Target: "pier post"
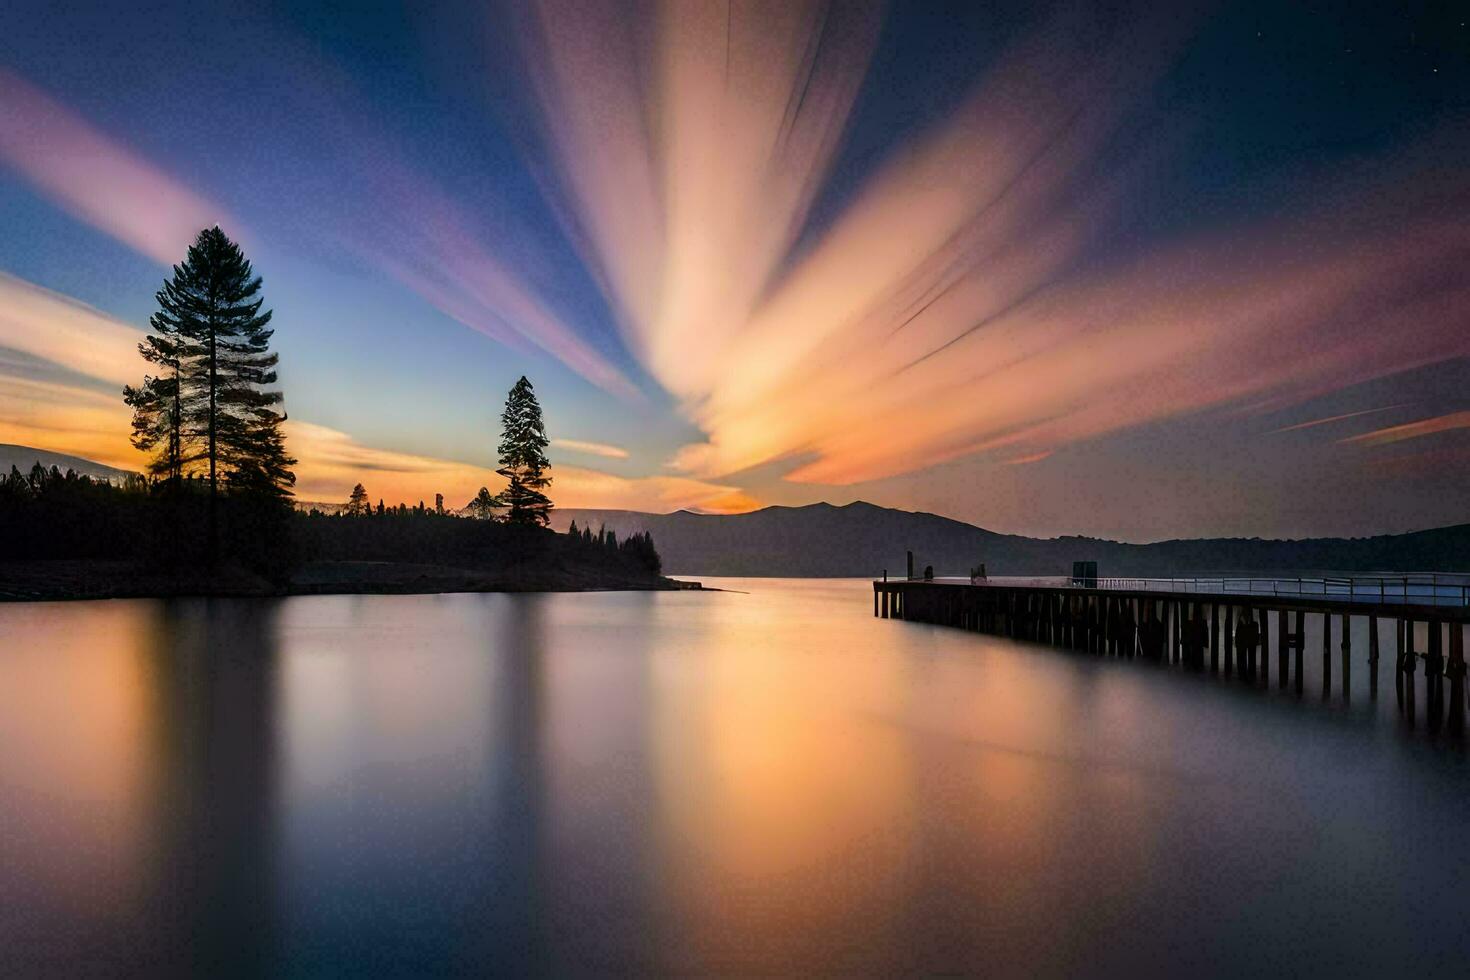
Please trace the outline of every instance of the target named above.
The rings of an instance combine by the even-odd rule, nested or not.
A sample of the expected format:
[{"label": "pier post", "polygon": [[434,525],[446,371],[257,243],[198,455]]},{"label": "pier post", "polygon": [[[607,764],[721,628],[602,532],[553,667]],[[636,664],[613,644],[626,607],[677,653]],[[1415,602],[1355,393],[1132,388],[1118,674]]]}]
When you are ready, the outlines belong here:
[{"label": "pier post", "polygon": [[1331,645],[1331,614],[1324,611],[1322,615],[1323,625],[1323,695],[1324,699],[1330,696],[1332,680]]},{"label": "pier post", "polygon": [[1269,611],[1264,606],[1258,609],[1259,621],[1257,632],[1258,642],[1258,655],[1257,674],[1259,682],[1262,687],[1268,687],[1270,674],[1269,663],[1270,646]]},{"label": "pier post", "polygon": [[1224,665],[1224,673],[1228,678],[1233,672],[1233,651],[1234,647],[1233,636],[1234,607],[1227,604],[1225,613],[1223,637]]},{"label": "pier post", "polygon": [[1210,642],[1210,673],[1218,673],[1219,667],[1219,648],[1220,626],[1219,603],[1211,603]]},{"label": "pier post", "polygon": [[1350,699],[1350,661],[1351,647],[1350,614],[1345,612],[1341,614],[1341,660],[1342,674],[1341,691],[1344,702]]},{"label": "pier post", "polygon": [[1405,621],[1400,617],[1395,622],[1396,661],[1395,670],[1395,680],[1396,696],[1399,707],[1403,710],[1405,699],[1405,687],[1404,680],[1406,651],[1405,638]]},{"label": "pier post", "polygon": [[1286,689],[1288,682],[1288,654],[1289,648],[1288,615],[1286,609],[1278,609],[1277,614],[1277,645],[1278,689]]},{"label": "pier post", "polygon": [[1443,714],[1443,672],[1444,664],[1443,653],[1442,624],[1437,621],[1431,621],[1427,624],[1429,633],[1427,655],[1425,667],[1427,720],[1431,732],[1437,732],[1440,727]]},{"label": "pier post", "polygon": [[1378,622],[1375,614],[1368,615],[1369,643],[1370,698],[1376,699],[1378,686],[1378,665],[1380,657],[1379,652],[1380,642],[1378,632]]},{"label": "pier post", "polygon": [[1304,610],[1298,610],[1295,615],[1295,690],[1298,697],[1304,693],[1304,660],[1305,638],[1305,614]]},{"label": "pier post", "polygon": [[1415,675],[1417,667],[1417,653],[1414,648],[1414,620],[1406,619],[1401,623],[1404,640],[1404,650],[1401,657],[1400,676],[1403,682],[1404,696],[1404,708],[1409,726],[1413,727],[1415,723],[1416,707],[1416,686]]},{"label": "pier post", "polygon": [[1462,736],[1465,728],[1465,685],[1466,665],[1464,657],[1464,624],[1453,621],[1450,625],[1449,644],[1449,658],[1446,672],[1449,685],[1449,710],[1448,731],[1455,736]]}]

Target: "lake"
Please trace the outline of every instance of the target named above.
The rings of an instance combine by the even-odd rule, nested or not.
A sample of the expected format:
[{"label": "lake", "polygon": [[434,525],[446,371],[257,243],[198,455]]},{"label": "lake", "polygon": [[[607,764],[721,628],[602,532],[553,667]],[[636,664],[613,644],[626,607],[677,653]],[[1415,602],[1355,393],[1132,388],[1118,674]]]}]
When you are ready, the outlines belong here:
[{"label": "lake", "polygon": [[274,974],[420,972],[812,972],[981,971],[1003,975],[1282,974],[1463,976],[1470,949],[1465,904],[1470,873],[1470,769],[1460,748],[1398,725],[1388,662],[1380,700],[1303,698],[1137,662],[1111,660],[931,626],[874,619],[867,581],[705,580],[741,592],[299,597],[281,600],[125,601],[0,605],[0,973],[255,971]]}]

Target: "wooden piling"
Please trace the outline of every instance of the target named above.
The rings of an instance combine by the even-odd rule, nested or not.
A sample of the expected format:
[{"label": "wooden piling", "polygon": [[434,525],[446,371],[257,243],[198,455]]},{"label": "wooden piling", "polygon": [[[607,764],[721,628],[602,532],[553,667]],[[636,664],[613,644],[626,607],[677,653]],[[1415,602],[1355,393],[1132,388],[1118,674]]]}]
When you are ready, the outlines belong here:
[{"label": "wooden piling", "polygon": [[1464,735],[1466,706],[1465,699],[1465,685],[1466,665],[1464,657],[1464,625],[1453,621],[1449,626],[1449,657],[1446,671],[1449,688],[1449,699],[1448,732],[1457,737]]},{"label": "wooden piling", "polygon": [[1258,610],[1258,626],[1257,630],[1258,648],[1258,683],[1263,687],[1269,686],[1269,657],[1270,649],[1269,616],[1268,610],[1263,607]]},{"label": "wooden piling", "polygon": [[1287,614],[1285,609],[1277,610],[1277,633],[1278,689],[1285,689],[1288,682],[1288,652],[1289,648]]},{"label": "wooden piling", "polygon": [[1295,693],[1300,697],[1304,692],[1304,661],[1305,639],[1305,612],[1298,610],[1295,616],[1294,644],[1295,660]]},{"label": "wooden piling", "polygon": [[1341,692],[1343,700],[1347,701],[1350,696],[1350,657],[1351,647],[1350,614],[1345,612],[1341,614],[1341,628],[1342,638],[1340,647],[1342,672]]},{"label": "wooden piling", "polygon": [[1210,607],[1210,638],[1209,642],[1210,654],[1210,673],[1218,673],[1219,667],[1219,645],[1220,627],[1219,604],[1211,602]]},{"label": "wooden piling", "polygon": [[1232,675],[1234,668],[1234,606],[1227,604],[1224,621],[1223,645],[1224,659],[1224,675],[1228,677]]},{"label": "wooden piling", "polygon": [[1401,623],[1405,647],[1401,661],[1400,674],[1403,682],[1404,696],[1404,712],[1408,726],[1413,727],[1415,723],[1416,707],[1416,683],[1415,676],[1417,665],[1417,653],[1414,648],[1414,620],[1406,619]]},{"label": "wooden piling", "polygon": [[1378,665],[1380,657],[1379,650],[1380,645],[1377,616],[1370,613],[1368,617],[1369,643],[1370,698],[1376,699],[1378,688]]},{"label": "wooden piling", "polygon": [[1444,669],[1442,627],[1440,622],[1431,620],[1428,624],[1428,634],[1427,655],[1425,664],[1426,706],[1428,726],[1431,732],[1437,732],[1440,728],[1443,715],[1443,679]]},{"label": "wooden piling", "polygon": [[1331,645],[1331,614],[1325,611],[1322,615],[1323,625],[1323,698],[1330,697],[1332,678]]}]

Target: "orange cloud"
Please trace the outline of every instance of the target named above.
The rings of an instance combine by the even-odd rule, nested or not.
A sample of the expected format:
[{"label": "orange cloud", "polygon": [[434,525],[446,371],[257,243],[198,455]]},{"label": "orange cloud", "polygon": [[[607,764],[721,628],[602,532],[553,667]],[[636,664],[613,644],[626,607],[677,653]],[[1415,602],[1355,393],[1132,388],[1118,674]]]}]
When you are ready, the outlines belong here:
[{"label": "orange cloud", "polygon": [[1453,430],[1470,428],[1470,411],[1461,411],[1436,417],[1384,428],[1344,438],[1339,442],[1348,443],[1361,443],[1372,446],[1388,444]]},{"label": "orange cloud", "polygon": [[1054,453],[1049,450],[1004,460],[1006,465],[1025,465],[1041,461],[1047,459]]},{"label": "orange cloud", "polygon": [[144,337],[143,332],[75,300],[0,271],[0,346],[35,356],[89,376],[121,385],[141,380],[143,363],[138,357],[137,346]]},{"label": "orange cloud", "polygon": [[130,414],[119,395],[111,396],[88,388],[0,375],[0,443],[20,445],[78,456],[121,469],[139,470],[142,458],[129,442]]},{"label": "orange cloud", "polygon": [[[363,445],[344,432],[294,420],[287,423],[290,450],[299,457],[297,499],[330,502],[343,502],[354,484],[361,481],[371,496],[391,502],[433,501],[435,493],[444,493],[447,506],[459,507],[470,500],[482,485],[495,490],[505,482],[490,468],[465,463],[379,449]],[[628,478],[579,467],[556,465],[550,470],[554,481],[550,493],[558,507],[670,511],[680,509],[732,511],[751,510],[760,505],[734,488],[683,477],[660,476]]]}]

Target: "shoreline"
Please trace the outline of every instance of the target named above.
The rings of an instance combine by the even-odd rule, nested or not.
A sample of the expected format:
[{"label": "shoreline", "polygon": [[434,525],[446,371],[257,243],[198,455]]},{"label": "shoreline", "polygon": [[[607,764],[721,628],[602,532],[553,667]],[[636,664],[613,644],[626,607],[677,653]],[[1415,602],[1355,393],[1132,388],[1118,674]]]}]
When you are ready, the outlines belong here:
[{"label": "shoreline", "polygon": [[534,568],[512,573],[417,563],[332,561],[305,563],[285,582],[273,582],[237,566],[222,566],[211,575],[171,573],[134,562],[70,560],[0,561],[0,603],[77,601],[107,599],[258,598],[316,595],[389,595],[483,593],[645,591],[703,591],[699,583],[681,582],[662,576],[609,575],[564,568]]}]

